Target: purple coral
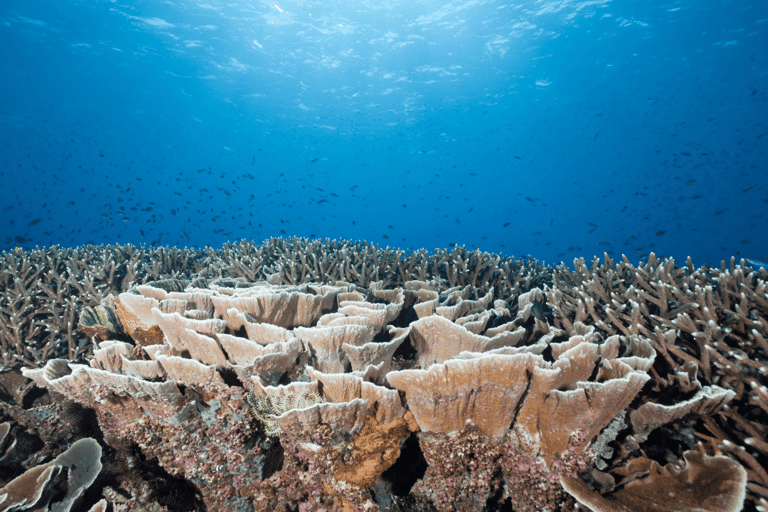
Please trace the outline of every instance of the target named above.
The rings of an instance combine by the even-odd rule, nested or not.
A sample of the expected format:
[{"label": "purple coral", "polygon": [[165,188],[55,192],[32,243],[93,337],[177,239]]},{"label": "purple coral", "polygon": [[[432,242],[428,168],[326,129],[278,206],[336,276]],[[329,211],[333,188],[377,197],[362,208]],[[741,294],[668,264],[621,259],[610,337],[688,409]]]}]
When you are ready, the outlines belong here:
[{"label": "purple coral", "polygon": [[560,476],[575,476],[591,467],[595,456],[589,448],[577,453],[575,449],[586,441],[585,432],[573,432],[570,437],[571,447],[556,457],[548,469],[543,457],[538,454],[530,442],[535,441],[534,437],[518,428],[514,428],[507,432],[501,445],[501,456],[499,460],[502,471],[506,493],[516,512],[538,512],[558,510],[565,496],[560,481]]},{"label": "purple coral", "polygon": [[498,488],[501,483],[498,470],[499,442],[493,438],[486,435],[469,420],[463,430],[447,434],[425,433],[420,434],[420,443],[424,457],[429,464],[426,475],[413,487],[413,492],[430,500],[440,512],[450,512],[456,510],[482,510],[487,501]]}]

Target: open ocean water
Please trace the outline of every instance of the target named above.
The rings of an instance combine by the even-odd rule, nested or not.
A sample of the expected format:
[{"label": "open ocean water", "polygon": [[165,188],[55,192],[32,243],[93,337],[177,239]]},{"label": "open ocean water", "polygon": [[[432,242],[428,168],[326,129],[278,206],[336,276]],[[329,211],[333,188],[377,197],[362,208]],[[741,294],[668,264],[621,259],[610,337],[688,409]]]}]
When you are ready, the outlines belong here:
[{"label": "open ocean water", "polygon": [[227,241],[289,236],[367,240],[383,246],[429,250],[457,245],[554,263],[606,253],[638,263],[651,252],[702,265],[734,256],[768,261],[768,36],[768,1],[528,0],[186,1],[78,0],[6,0],[0,3],[0,241],[2,249],[120,243],[218,248]]}]

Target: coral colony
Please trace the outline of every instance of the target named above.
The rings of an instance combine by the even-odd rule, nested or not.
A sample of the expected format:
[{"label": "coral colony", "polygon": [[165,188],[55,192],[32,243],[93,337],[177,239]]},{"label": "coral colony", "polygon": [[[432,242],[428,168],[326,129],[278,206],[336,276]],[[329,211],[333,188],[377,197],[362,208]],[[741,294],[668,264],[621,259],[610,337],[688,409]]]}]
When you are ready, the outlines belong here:
[{"label": "coral colony", "polygon": [[106,247],[4,252],[0,322],[4,355],[0,393],[0,510],[297,511],[709,511],[768,510],[766,362],[768,358],[768,272],[734,260],[717,268],[698,268],[652,257],[639,266],[609,258],[554,267],[457,248],[450,251],[404,253],[363,243],[273,239],[260,246],[244,242],[216,251]]}]

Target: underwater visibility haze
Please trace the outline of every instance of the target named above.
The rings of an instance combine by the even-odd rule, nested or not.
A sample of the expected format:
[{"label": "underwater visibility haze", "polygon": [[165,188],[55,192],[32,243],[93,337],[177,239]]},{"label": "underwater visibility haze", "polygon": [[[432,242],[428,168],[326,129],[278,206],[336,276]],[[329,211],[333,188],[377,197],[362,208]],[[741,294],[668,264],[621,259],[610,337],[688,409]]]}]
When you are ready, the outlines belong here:
[{"label": "underwater visibility haze", "polygon": [[1,4],[0,165],[3,248],[118,244],[220,247],[224,242],[275,237],[342,238],[413,250],[461,246],[555,263],[606,253],[638,262],[650,253],[715,264],[734,255],[768,261],[768,183],[766,147],[768,140],[768,1],[493,0],[221,1],[29,1],[9,0]]}]

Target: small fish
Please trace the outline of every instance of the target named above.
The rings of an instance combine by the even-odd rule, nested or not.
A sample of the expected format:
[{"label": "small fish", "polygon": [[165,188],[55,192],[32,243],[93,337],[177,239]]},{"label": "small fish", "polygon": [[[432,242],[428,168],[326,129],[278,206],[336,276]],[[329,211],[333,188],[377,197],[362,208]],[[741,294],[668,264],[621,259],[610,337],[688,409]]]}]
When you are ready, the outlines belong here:
[{"label": "small fish", "polygon": [[30,221],[28,224],[28,226],[33,226],[41,222],[42,219],[37,219]]},{"label": "small fish", "polygon": [[757,267],[762,267],[768,269],[768,263],[766,263],[762,261],[748,258],[745,258],[745,261],[750,264]]},{"label": "small fish", "polygon": [[541,321],[546,321],[548,316],[552,316],[551,312],[547,310],[545,303],[540,301],[534,301],[531,310],[531,314],[537,319]]},{"label": "small fish", "polygon": [[319,158],[315,158],[311,160],[310,159],[310,163],[313,163],[319,161]]}]

